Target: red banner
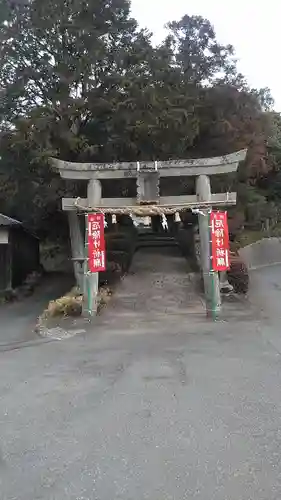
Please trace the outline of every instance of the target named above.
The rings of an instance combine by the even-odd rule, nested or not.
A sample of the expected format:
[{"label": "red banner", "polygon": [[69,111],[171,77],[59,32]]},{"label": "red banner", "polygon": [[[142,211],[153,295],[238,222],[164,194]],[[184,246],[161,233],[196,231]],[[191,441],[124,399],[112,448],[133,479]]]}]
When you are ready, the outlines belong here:
[{"label": "red banner", "polygon": [[88,214],[86,219],[87,223],[88,241],[88,270],[92,273],[100,272],[105,271],[105,246],[104,223],[104,214]]},{"label": "red banner", "polygon": [[230,266],[229,251],[229,237],[227,216],[227,212],[211,212],[210,217],[211,232],[212,258],[212,269],[215,271],[223,271],[228,270]]}]

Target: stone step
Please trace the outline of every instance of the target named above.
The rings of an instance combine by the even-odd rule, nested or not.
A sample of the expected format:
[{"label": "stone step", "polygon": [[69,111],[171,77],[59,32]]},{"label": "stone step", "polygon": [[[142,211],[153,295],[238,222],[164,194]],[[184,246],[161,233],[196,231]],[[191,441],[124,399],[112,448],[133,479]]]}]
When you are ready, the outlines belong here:
[{"label": "stone step", "polygon": [[176,247],[179,245],[178,244],[174,237],[170,235],[164,233],[160,233],[146,232],[148,233],[143,233],[138,235],[137,246],[138,248],[151,247]]},{"label": "stone step", "polygon": [[160,241],[169,242],[176,241],[174,237],[166,236],[159,236],[149,235],[145,235],[145,237],[142,235],[141,234],[138,238],[138,241]]},{"label": "stone step", "polygon": [[178,247],[178,243],[176,241],[158,240],[145,240],[143,241],[138,241],[137,244],[137,248],[156,247]]}]

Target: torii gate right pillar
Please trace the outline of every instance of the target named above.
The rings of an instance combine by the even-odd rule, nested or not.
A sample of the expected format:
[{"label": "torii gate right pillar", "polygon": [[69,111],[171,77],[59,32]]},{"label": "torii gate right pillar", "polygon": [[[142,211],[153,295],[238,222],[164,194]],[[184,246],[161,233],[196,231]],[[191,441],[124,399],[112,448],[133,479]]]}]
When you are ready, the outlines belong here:
[{"label": "torii gate right pillar", "polygon": [[[219,314],[221,309],[221,305],[220,282],[218,273],[211,270],[210,239],[210,230],[209,226],[210,222],[209,211],[206,211],[201,214],[199,213],[198,217],[200,238],[201,256],[201,266],[203,275],[205,296],[206,304],[207,316],[212,316],[217,317]],[[203,202],[211,202],[212,197],[209,176],[205,175],[199,175],[196,180],[196,192],[198,201]]]}]

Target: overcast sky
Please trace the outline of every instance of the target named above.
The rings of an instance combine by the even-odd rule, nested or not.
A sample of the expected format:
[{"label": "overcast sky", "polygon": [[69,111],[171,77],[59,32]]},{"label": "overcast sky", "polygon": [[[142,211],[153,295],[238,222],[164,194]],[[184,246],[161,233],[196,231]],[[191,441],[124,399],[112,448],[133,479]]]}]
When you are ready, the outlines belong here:
[{"label": "overcast sky", "polygon": [[280,0],[230,0],[131,0],[133,16],[138,20],[141,26],[149,28],[154,34],[155,41],[161,41],[165,34],[163,27],[168,21],[180,19],[184,14],[195,15],[201,15],[209,19],[215,28],[219,42],[226,44],[230,43],[235,47],[237,56],[239,60],[239,69],[246,77],[252,87],[269,87],[275,100],[275,109],[281,112],[281,4]]}]

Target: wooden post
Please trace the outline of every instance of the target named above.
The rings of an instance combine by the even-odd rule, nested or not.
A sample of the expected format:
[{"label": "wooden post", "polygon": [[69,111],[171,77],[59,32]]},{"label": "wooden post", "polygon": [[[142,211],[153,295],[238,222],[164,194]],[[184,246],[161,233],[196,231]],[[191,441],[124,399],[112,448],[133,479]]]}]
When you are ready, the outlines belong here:
[{"label": "wooden post", "polygon": [[[84,300],[84,307],[87,311],[86,312],[91,315],[95,315],[97,312],[97,297],[99,285],[99,273],[88,274],[87,247],[87,240],[85,243],[85,249],[86,255],[85,255],[84,278],[84,294],[88,300]],[[91,208],[99,205],[101,200],[101,185],[100,181],[96,180],[91,180],[88,182],[87,197],[88,204]],[[87,230],[86,233],[87,236]]]},{"label": "wooden post", "polygon": [[79,217],[76,211],[69,211],[68,214],[69,227],[71,243],[72,256],[74,268],[74,272],[76,280],[76,284],[80,289],[83,293],[83,282],[84,284],[83,275],[83,268],[84,246],[82,231],[80,225]]},{"label": "wooden post", "polygon": [[[221,308],[221,302],[220,287],[218,273],[211,271],[210,229],[209,224],[210,217],[208,212],[206,211],[204,215],[199,213],[198,217],[200,238],[201,258],[201,265],[203,274],[207,316],[217,317]],[[211,201],[211,193],[210,180],[207,175],[201,175],[197,177],[196,184],[196,189],[198,201]]]}]

